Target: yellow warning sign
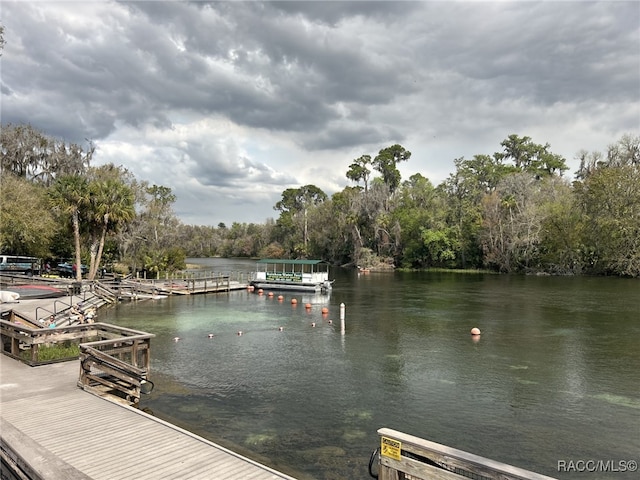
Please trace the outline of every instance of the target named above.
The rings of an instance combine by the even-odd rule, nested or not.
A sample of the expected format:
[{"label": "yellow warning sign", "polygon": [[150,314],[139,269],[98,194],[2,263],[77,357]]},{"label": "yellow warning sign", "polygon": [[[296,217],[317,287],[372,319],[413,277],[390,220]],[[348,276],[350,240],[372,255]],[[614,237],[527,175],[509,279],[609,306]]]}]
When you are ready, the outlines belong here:
[{"label": "yellow warning sign", "polygon": [[401,442],[396,440],[385,437],[381,437],[381,455],[387,456],[396,460],[401,460]]}]

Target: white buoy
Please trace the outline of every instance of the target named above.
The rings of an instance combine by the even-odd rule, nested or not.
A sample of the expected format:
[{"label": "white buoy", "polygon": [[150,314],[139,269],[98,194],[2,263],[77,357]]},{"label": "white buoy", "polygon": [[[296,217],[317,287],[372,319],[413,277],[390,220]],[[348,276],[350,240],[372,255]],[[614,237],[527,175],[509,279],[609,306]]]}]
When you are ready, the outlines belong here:
[{"label": "white buoy", "polygon": [[316,325],[315,321],[314,323],[313,321],[311,324],[312,327],[315,327]]},{"label": "white buoy", "polygon": [[341,334],[344,335],[345,333],[346,328],[345,321],[345,304],[341,302],[340,307],[340,314],[341,330]]},{"label": "white buoy", "polygon": [[239,336],[243,335],[243,331],[238,331],[237,334]]},{"label": "white buoy", "polygon": [[180,340],[180,337],[174,337],[174,341],[177,342]]},{"label": "white buoy", "polygon": [[214,334],[210,333],[209,335],[208,333],[208,338],[213,338],[214,336]]},{"label": "white buoy", "polygon": [[284,330],[282,326],[280,326],[279,329],[279,331],[283,331]]}]

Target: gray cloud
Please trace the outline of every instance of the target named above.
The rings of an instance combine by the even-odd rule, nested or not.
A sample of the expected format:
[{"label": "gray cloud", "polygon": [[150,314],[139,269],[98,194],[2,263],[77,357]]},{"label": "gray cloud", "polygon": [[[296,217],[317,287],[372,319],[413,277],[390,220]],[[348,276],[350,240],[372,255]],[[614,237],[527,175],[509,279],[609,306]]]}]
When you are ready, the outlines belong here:
[{"label": "gray cloud", "polygon": [[2,122],[29,123],[49,134],[80,143],[90,138],[99,146],[95,161],[123,164],[142,179],[171,187],[178,198],[176,210],[189,224],[266,220],[283,189],[313,183],[331,193],[349,183],[344,174],[353,159],[399,142],[414,153],[401,170],[405,176],[419,171],[438,183],[453,169],[453,158],[497,151],[502,140],[512,133],[530,136],[570,160],[579,149],[603,149],[624,133],[640,131],[640,11],[636,2],[225,2],[3,2],[6,47],[2,56]]}]

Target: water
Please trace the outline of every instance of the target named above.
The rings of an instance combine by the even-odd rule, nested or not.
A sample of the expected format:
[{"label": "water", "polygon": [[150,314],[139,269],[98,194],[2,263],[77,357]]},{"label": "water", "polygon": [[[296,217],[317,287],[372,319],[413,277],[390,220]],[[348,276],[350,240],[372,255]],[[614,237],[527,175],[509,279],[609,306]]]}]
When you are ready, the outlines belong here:
[{"label": "water", "polygon": [[[584,473],[558,471],[558,461],[640,461],[640,282],[613,278],[571,278],[419,273],[362,274],[336,269],[331,274],[336,279],[331,297],[284,293],[284,301],[243,291],[225,294],[179,297],[121,305],[103,314],[101,320],[157,334],[152,341],[152,377],[157,387],[141,404],[154,414],[301,479],[366,479],[369,454],[378,445],[377,428],[387,427],[558,478],[581,478]],[[253,270],[253,261],[205,260],[220,273]],[[590,473],[591,478],[636,478],[631,472]],[[339,304],[346,305],[346,335],[340,335]],[[468,332],[475,326],[483,331],[478,342]],[[330,309],[323,317],[321,307]]]}]

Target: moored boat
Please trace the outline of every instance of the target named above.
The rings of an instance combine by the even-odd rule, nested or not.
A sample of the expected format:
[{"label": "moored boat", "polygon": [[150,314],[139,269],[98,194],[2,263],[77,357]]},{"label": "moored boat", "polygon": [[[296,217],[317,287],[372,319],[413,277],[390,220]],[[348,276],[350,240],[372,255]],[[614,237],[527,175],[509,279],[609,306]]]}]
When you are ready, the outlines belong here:
[{"label": "moored boat", "polygon": [[331,291],[333,282],[329,280],[329,265],[321,260],[302,260],[280,259],[262,259],[257,262],[257,268],[251,281],[251,285],[259,289],[289,290],[315,292],[318,293],[327,293]]}]

